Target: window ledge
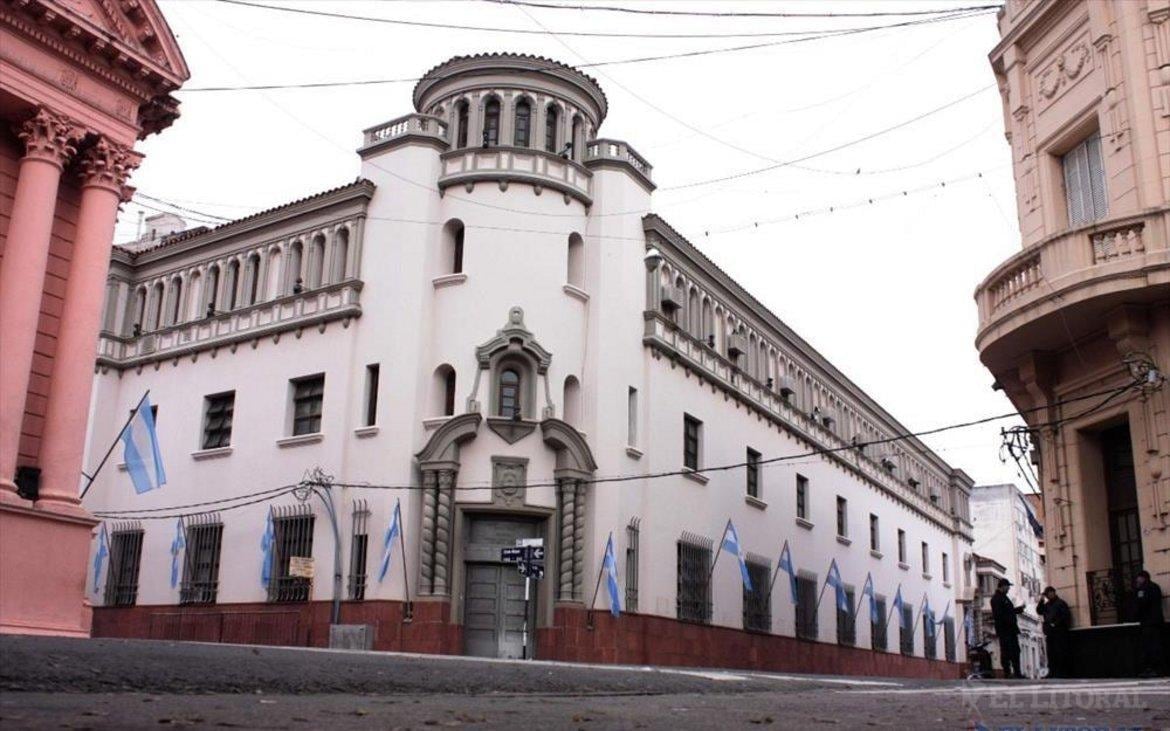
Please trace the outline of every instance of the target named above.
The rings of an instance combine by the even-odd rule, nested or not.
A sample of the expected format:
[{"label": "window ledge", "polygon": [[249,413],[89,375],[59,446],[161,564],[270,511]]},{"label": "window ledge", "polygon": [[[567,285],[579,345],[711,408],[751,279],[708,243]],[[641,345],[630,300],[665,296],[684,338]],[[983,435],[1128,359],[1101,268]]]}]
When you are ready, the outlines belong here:
[{"label": "window ledge", "polygon": [[625,450],[628,456],[634,459],[640,459],[644,453],[640,450],[635,447],[631,446],[627,446]]},{"label": "window ledge", "polygon": [[904,570],[909,570],[910,566],[907,563],[899,561],[898,564],[899,569]]},{"label": "window ledge", "polygon": [[836,538],[837,542],[841,544],[846,546],[850,546],[852,542],[850,538],[841,535],[837,535]]},{"label": "window ledge", "polygon": [[952,588],[952,583],[948,581],[944,581],[943,584],[944,588],[948,588],[948,589]]},{"label": "window ledge", "polygon": [[800,517],[796,517],[795,520],[796,524],[801,527],[810,530],[814,528],[815,524],[812,522]]},{"label": "window ledge", "polygon": [[690,468],[684,467],[682,473],[684,477],[704,485],[708,483],[710,478],[704,474]]},{"label": "window ledge", "polygon": [[871,549],[869,553],[873,557],[879,560],[883,558],[883,553],[880,551],[875,549]]},{"label": "window ledge", "polygon": [[324,436],[320,431],[316,433],[306,434],[281,438],[276,441],[277,446],[282,448],[293,447],[321,442]]},{"label": "window ledge", "polygon": [[570,296],[584,302],[588,302],[590,295],[582,289],[574,285],[567,283],[563,285],[563,291]]},{"label": "window ledge", "polygon": [[198,450],[191,453],[191,457],[196,460],[205,460],[226,457],[232,454],[233,449],[230,445],[225,447],[213,448]]},{"label": "window ledge", "polygon": [[467,281],[467,273],[454,273],[436,277],[431,280],[435,289],[439,289],[445,287],[460,285]]},{"label": "window ledge", "polygon": [[354,429],[354,435],[359,438],[367,438],[372,437],[378,434],[380,430],[379,425],[368,425],[370,426],[359,427]]},{"label": "window ledge", "polygon": [[766,510],[768,503],[756,497],[749,495],[745,495],[745,501],[748,505],[761,510]]},{"label": "window ledge", "polygon": [[922,575],[923,579],[928,581],[932,579],[932,575],[924,572]]}]

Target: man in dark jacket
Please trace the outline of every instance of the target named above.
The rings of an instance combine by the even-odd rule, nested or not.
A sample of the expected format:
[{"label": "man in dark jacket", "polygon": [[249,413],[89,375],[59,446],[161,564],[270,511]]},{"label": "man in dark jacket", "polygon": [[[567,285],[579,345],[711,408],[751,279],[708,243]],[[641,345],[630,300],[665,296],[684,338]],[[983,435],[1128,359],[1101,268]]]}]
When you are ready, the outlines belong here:
[{"label": "man in dark jacket", "polygon": [[1142,647],[1142,665],[1141,676],[1146,677],[1155,677],[1160,671],[1162,648],[1162,628],[1164,621],[1162,601],[1162,591],[1159,585],[1151,580],[1149,572],[1142,569],[1136,576],[1134,586],[1138,622],[1140,626],[1140,636]]},{"label": "man in dark jacket", "polygon": [[1037,606],[1037,613],[1042,617],[1043,629],[1046,639],[1049,672],[1047,677],[1052,678],[1068,677],[1069,632],[1071,627],[1071,612],[1066,602],[1058,596],[1054,587],[1049,586],[1044,589],[1042,597]]},{"label": "man in dark jacket", "polygon": [[1024,605],[1015,606],[1007,594],[1011,582],[1005,578],[999,581],[995,592],[991,600],[991,607],[995,630],[998,638],[1004,678],[1025,678],[1021,672],[1020,659],[1019,632],[1017,615],[1023,612]]}]

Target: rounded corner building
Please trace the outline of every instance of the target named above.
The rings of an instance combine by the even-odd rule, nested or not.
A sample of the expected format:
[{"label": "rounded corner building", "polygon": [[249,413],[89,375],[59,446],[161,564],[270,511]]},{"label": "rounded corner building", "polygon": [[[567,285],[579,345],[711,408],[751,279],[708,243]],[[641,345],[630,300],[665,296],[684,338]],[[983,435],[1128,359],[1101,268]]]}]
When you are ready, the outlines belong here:
[{"label": "rounded corner building", "polygon": [[[93,541],[110,555],[93,583],[95,635],[322,646],[348,643],[375,649],[506,657],[953,677],[972,586],[970,479],[912,437],[907,429],[651,210],[652,168],[628,143],[598,136],[608,102],[597,81],[567,65],[524,54],[456,56],[429,71],[413,90],[414,112],[364,131],[357,181],[207,230],[160,215],[143,238],[114,252],[95,388],[90,464],[117,438],[128,414],[149,390],[167,484],[139,495],[124,464],[105,468],[84,504],[106,520]],[[540,545],[532,558],[529,584],[503,549]],[[841,577],[825,590],[833,561]]]}]

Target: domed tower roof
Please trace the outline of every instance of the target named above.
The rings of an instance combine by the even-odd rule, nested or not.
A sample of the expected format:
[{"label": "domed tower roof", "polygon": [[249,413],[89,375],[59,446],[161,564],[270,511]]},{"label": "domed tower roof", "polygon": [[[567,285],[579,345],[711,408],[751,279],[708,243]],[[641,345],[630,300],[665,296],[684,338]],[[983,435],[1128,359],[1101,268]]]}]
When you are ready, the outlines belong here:
[{"label": "domed tower roof", "polygon": [[608,106],[606,95],[595,79],[575,68],[555,60],[527,54],[505,53],[484,53],[467,56],[456,56],[432,68],[422,77],[413,90],[413,102],[417,111],[423,112],[434,102],[455,93],[497,83],[531,85],[555,93],[577,97],[593,114],[595,125],[599,126],[607,114]]}]

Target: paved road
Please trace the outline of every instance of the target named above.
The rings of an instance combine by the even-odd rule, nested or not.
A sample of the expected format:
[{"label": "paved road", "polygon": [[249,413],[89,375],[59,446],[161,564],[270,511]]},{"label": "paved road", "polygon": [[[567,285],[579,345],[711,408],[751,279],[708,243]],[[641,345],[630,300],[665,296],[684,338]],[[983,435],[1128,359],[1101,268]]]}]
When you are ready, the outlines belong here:
[{"label": "paved road", "polygon": [[594,666],[297,649],[137,641],[0,637],[0,728],[153,728],[172,726],[283,729],[353,728],[364,729],[460,727],[582,729],[814,727],[977,728],[1063,727],[1170,728],[1170,681],[953,682],[752,673],[731,671]]}]

